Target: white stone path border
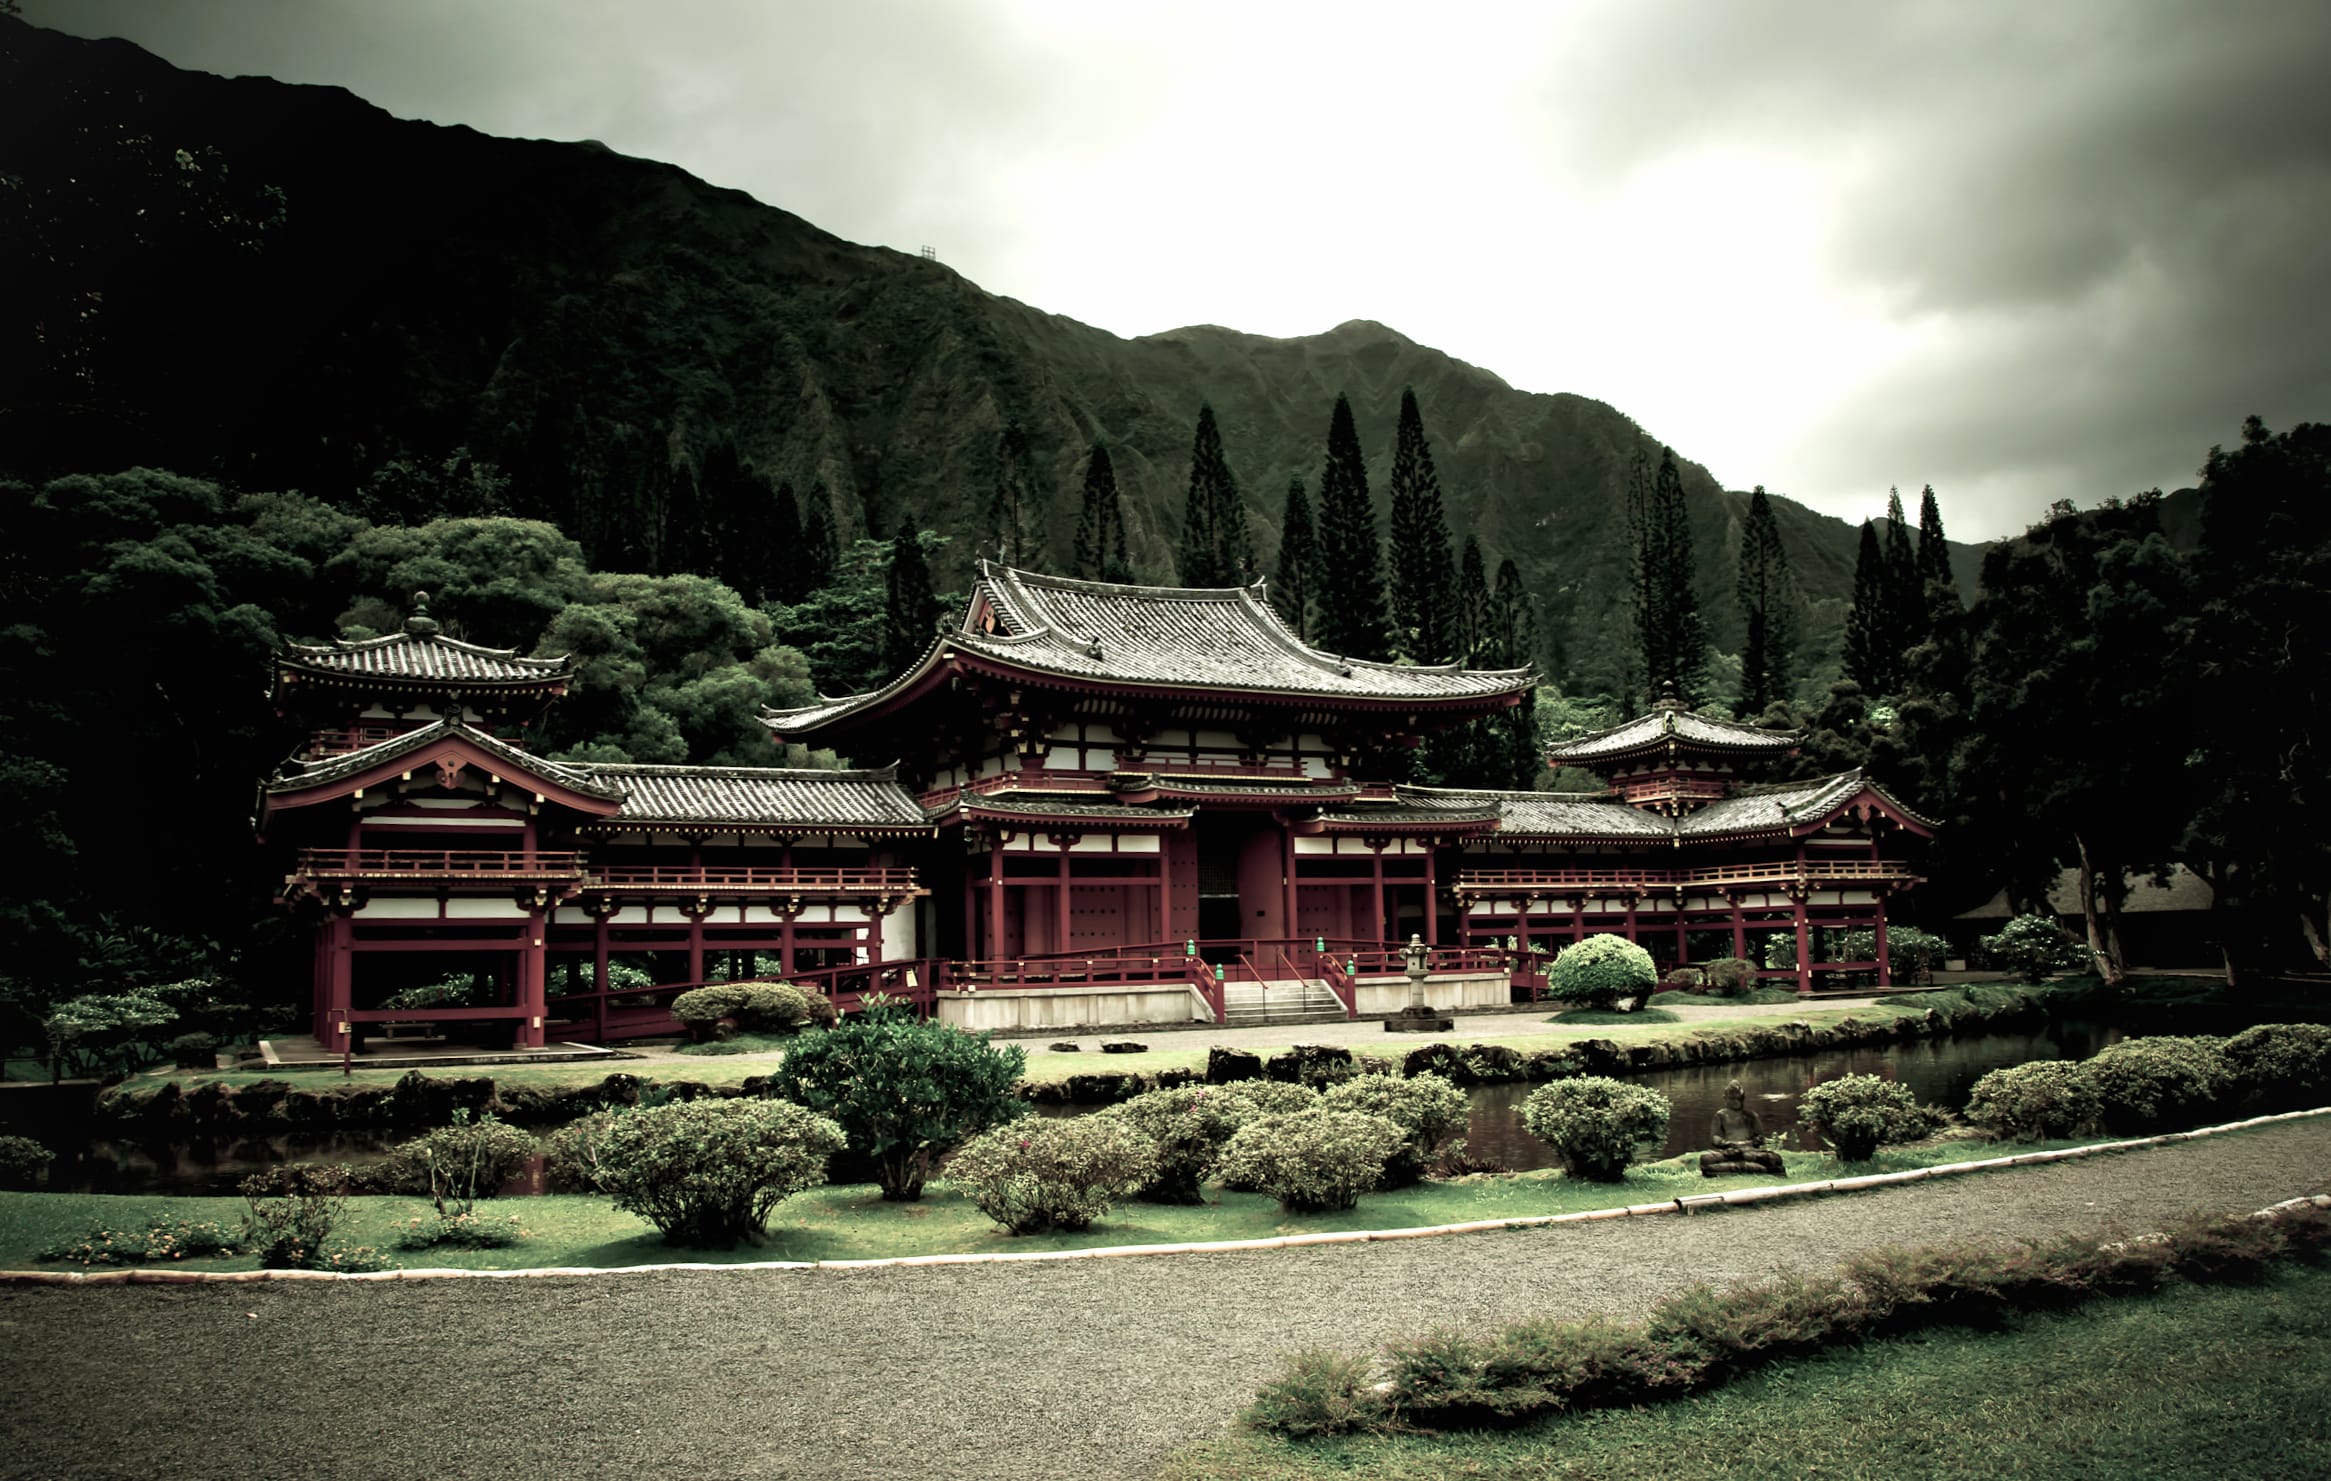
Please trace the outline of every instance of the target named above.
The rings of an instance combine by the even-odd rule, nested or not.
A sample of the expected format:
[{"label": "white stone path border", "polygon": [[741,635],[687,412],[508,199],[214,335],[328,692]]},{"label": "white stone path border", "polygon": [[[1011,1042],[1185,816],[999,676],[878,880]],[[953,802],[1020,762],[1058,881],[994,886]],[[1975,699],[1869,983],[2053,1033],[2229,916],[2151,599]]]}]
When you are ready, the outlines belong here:
[{"label": "white stone path border", "polygon": [[[610,1276],[641,1273],[854,1270],[923,1266],[994,1264],[1236,1252],[1448,1236],[1584,1223],[1621,1218],[1684,1214],[1881,1188],[1958,1175],[2071,1160],[2185,1142],[2284,1122],[2331,1116],[2331,1107],[2252,1118],[2178,1133],[1803,1184],[1770,1185],[1587,1212],[1516,1217],[1390,1230],[1328,1232],[1234,1241],[1108,1246],[1066,1251],[958,1253],[860,1260],[659,1263],[610,1267],[554,1267],[502,1270],[414,1268],[354,1273],[302,1270],[200,1271],[133,1268],[93,1272],[0,1271],[0,1285],[152,1285],[294,1281],[373,1281]],[[2331,1196],[2290,1199],[2260,1213],[2308,1204],[2331,1208]]]}]

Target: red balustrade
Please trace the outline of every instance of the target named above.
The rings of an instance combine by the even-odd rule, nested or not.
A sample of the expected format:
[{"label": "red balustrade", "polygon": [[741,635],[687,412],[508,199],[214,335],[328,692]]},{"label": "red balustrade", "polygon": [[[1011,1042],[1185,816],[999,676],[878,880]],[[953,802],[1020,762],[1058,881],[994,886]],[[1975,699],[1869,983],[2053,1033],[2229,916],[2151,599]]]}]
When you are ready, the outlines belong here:
[{"label": "red balustrade", "polygon": [[1577,893],[1636,889],[1644,890],[1863,881],[1914,882],[1919,878],[1906,863],[1891,861],[1807,859],[1803,862],[1783,860],[1680,869],[1464,870],[1452,887],[1456,894],[1483,897]]},{"label": "red balustrade", "polygon": [[496,881],[571,880],[582,873],[581,855],[562,851],[367,849],[301,850],[295,866],[295,875],[307,878],[379,879],[479,878]]},{"label": "red balustrade", "polygon": [[586,871],[586,888],[613,891],[660,892],[700,892],[711,888],[795,893],[924,894],[911,867],[797,868],[756,865],[646,865],[594,864]]}]

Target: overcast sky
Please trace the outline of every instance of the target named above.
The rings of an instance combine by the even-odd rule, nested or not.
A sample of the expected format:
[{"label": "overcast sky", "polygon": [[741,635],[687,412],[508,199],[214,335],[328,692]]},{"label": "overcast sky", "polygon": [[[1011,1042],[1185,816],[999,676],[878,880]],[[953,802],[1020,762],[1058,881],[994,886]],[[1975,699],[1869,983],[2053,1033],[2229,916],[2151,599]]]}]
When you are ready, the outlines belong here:
[{"label": "overcast sky", "polygon": [[1889,485],[1936,485],[1952,535],[1973,540],[2017,531],[2052,502],[2176,487],[2254,411],[2278,428],[2331,415],[2331,4],[2079,0],[2001,3],[1594,3],[1326,5],[740,0],[26,0],[26,18],[81,34],[126,36],[180,66],[344,86],[394,113],[517,136],[596,140],[743,190],[851,240],[935,252],[984,288],[1130,336],[1201,322],[1284,336],[1372,318],[1530,389],[1608,400],[1733,488],[1762,484],[1844,517],[1879,513]]}]

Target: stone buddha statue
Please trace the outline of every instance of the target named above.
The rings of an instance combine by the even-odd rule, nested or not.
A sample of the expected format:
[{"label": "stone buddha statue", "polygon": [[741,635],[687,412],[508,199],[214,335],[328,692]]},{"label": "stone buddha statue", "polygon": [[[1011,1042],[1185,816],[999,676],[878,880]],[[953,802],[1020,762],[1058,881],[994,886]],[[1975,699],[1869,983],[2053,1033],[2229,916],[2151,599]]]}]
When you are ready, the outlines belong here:
[{"label": "stone buddha statue", "polygon": [[1758,1116],[1745,1108],[1743,1087],[1736,1079],[1726,1087],[1724,1103],[1712,1120],[1710,1136],[1714,1149],[1701,1155],[1699,1164],[1702,1175],[1712,1177],[1735,1175],[1780,1174],[1784,1171],[1782,1157],[1760,1147],[1761,1131]]}]

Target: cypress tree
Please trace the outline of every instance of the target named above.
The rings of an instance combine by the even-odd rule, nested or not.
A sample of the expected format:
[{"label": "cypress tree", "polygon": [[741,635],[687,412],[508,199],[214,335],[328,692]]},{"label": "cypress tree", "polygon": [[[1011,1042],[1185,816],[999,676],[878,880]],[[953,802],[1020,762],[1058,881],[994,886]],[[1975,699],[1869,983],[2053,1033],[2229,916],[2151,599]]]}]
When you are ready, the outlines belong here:
[{"label": "cypress tree", "polygon": [[1897,671],[1900,667],[1899,655],[1926,638],[1929,626],[1922,580],[1912,536],[1897,489],[1890,489],[1884,536],[1885,577],[1892,645]]},{"label": "cypress tree", "polygon": [[[1534,665],[1537,644],[1535,613],[1516,563],[1509,558],[1500,562],[1491,601],[1494,651],[1489,655],[1489,666],[1510,668]],[[1489,765],[1496,785],[1521,790],[1530,789],[1545,764],[1536,737],[1535,692],[1524,692],[1517,707],[1492,715]]]},{"label": "cypress tree", "polygon": [[1687,703],[1695,701],[1708,652],[1693,582],[1696,570],[1680,471],[1671,449],[1663,448],[1658,470],[1634,520],[1636,541],[1634,564],[1637,618],[1646,691],[1656,695],[1670,682]]},{"label": "cypress tree", "polygon": [[1339,394],[1332,414],[1320,495],[1321,542],[1325,575],[1319,598],[1319,646],[1340,655],[1379,659],[1389,652],[1381,555],[1359,439],[1347,397]]},{"label": "cypress tree", "polygon": [[886,575],[883,655],[884,673],[896,676],[919,658],[932,639],[940,613],[927,560],[911,516],[903,514],[891,544],[890,559]]},{"label": "cypress tree", "polygon": [[1454,658],[1470,666],[1477,663],[1483,651],[1489,624],[1490,593],[1484,560],[1477,538],[1468,534],[1463,544],[1453,603]]},{"label": "cypress tree", "polygon": [[1435,664],[1449,661],[1454,647],[1452,603],[1454,582],[1442,494],[1413,389],[1404,389],[1390,476],[1391,516],[1391,597],[1399,647],[1416,663]]},{"label": "cypress tree", "polygon": [[1211,404],[1202,404],[1194,437],[1179,564],[1180,583],[1187,587],[1218,587],[1243,585],[1253,578],[1253,556],[1243,505],[1225,455]]},{"label": "cypress tree", "polygon": [[1106,447],[1096,439],[1090,449],[1075,539],[1074,573],[1078,578],[1117,582],[1132,581],[1122,506],[1111,459]]},{"label": "cypress tree", "polygon": [[775,493],[770,522],[772,601],[787,605],[798,603],[808,593],[803,581],[804,562],[802,517],[798,498],[789,480],[780,480]]},{"label": "cypress tree", "polygon": [[1735,594],[1747,631],[1742,654],[1740,713],[1745,719],[1760,715],[1772,702],[1788,698],[1792,679],[1791,657],[1794,637],[1794,592],[1785,548],[1765,489],[1759,484],[1753,491],[1741,539]]},{"label": "cypress tree", "polygon": [[1930,611],[1943,609],[1943,599],[1947,598],[1947,611],[1955,613],[1961,608],[1936,495],[1930,484],[1922,490],[1916,562]]},{"label": "cypress tree", "polygon": [[839,564],[839,543],[833,520],[830,499],[821,481],[812,485],[802,523],[800,578],[804,596],[823,589],[833,581]]},{"label": "cypress tree", "polygon": [[998,436],[995,473],[986,511],[986,544],[996,562],[1008,566],[1034,569],[1042,557],[1043,510],[1033,464],[1033,456],[1024,430],[1016,420],[1008,422]]},{"label": "cypress tree", "polygon": [[1282,524],[1277,581],[1272,593],[1274,605],[1299,637],[1308,639],[1315,624],[1313,611],[1321,585],[1321,555],[1311,504],[1301,477],[1295,475],[1289,481]]},{"label": "cypress tree", "polygon": [[1887,565],[1873,521],[1863,522],[1854,575],[1852,600],[1844,623],[1844,672],[1859,685],[1863,693],[1874,698],[1892,694],[1897,687],[1900,648],[1891,646],[1893,628],[1892,609],[1887,588]]}]

